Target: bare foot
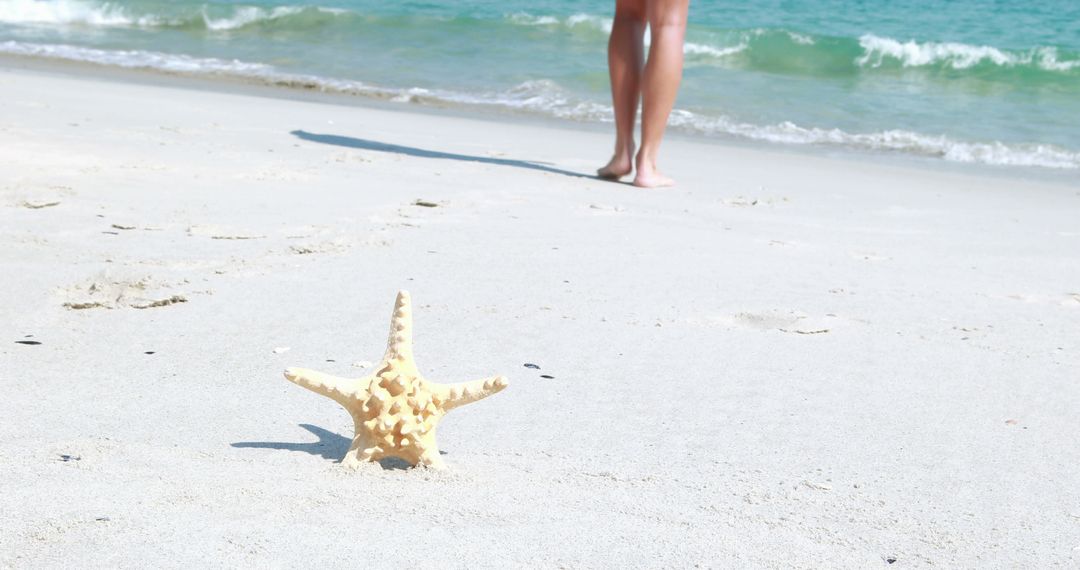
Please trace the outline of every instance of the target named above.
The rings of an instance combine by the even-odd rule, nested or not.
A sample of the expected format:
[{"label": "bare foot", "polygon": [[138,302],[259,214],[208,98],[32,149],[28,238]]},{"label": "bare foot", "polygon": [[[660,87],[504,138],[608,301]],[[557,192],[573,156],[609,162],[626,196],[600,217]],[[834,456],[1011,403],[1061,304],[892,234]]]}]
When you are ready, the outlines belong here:
[{"label": "bare foot", "polygon": [[631,146],[621,151],[617,151],[607,165],[597,170],[597,177],[607,180],[618,180],[632,172],[633,166],[632,158],[634,155],[634,148],[631,144]]},{"label": "bare foot", "polygon": [[653,188],[674,186],[675,182],[672,179],[662,175],[656,168],[654,164],[643,160],[639,157],[638,161],[637,174],[633,182],[634,186],[645,188]]}]

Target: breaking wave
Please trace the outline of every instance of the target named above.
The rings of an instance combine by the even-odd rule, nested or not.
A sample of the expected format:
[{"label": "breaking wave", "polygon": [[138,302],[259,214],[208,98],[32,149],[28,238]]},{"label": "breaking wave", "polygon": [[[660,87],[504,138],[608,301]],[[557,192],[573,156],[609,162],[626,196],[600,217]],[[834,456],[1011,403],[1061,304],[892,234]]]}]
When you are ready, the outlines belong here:
[{"label": "breaking wave", "polygon": [[138,13],[132,8],[119,3],[84,0],[0,0],[0,23],[8,24],[146,28],[181,28],[220,32],[267,24],[288,28],[306,29],[316,25],[332,22],[337,18],[355,16],[352,12],[340,9],[308,6],[280,6],[276,7],[204,5],[194,10],[190,8],[164,9],[159,13]]},{"label": "breaking wave", "polygon": [[[685,46],[689,65],[710,65],[788,74],[838,76],[916,70],[926,73],[971,74],[985,80],[1022,81],[1040,75],[1071,79],[1080,87],[1080,55],[1052,46],[1038,46],[1023,50],[950,42],[901,40],[868,33],[858,37],[814,35],[783,29],[721,29],[691,24]],[[210,2],[199,5],[159,3],[141,10],[131,3],[94,0],[0,0],[0,24],[39,26],[73,26],[119,28],[176,28],[217,35],[241,30],[319,34],[324,26],[338,25],[337,34],[365,34],[365,26],[356,24],[376,25],[386,17],[389,25],[399,22],[392,17],[358,13],[343,9],[303,5],[260,6]],[[527,27],[544,32],[570,34],[601,49],[614,22],[610,17],[578,12],[567,16],[538,15],[518,11],[495,19],[455,16],[464,33],[481,33],[493,26]],[[446,18],[420,14],[409,18],[409,26],[445,28]]]},{"label": "breaking wave", "polygon": [[15,24],[59,24],[66,25],[77,24],[93,26],[154,26],[162,23],[157,17],[149,15],[136,17],[131,15],[119,5],[108,3],[102,4],[80,0],[59,0],[52,2],[45,2],[37,0],[1,0],[0,5],[0,22]]},{"label": "breaking wave", "polygon": [[[1025,72],[1068,73],[1080,78],[1080,54],[1067,53],[1051,45],[1018,50],[951,42],[931,42],[903,41],[867,33],[859,37],[817,36],[784,29],[717,29],[695,28],[691,23],[684,52],[691,57],[691,64],[710,64],[764,71],[816,75],[853,75],[878,71],[913,69],[953,72],[971,70],[984,79],[998,77],[1008,79]],[[538,16],[520,12],[507,16],[511,24],[567,31],[584,26],[599,34],[610,32],[612,19],[583,13],[566,17]]]},{"label": "breaking wave", "polygon": [[686,53],[714,58],[717,65],[755,70],[803,75],[847,76],[915,70],[926,73],[943,73],[950,77],[962,77],[968,75],[982,79],[1016,83],[1039,78],[1062,80],[1071,80],[1080,85],[1080,54],[1066,52],[1052,46],[1037,47],[1026,50],[1011,50],[959,43],[903,41],[869,34],[854,38],[807,35],[786,30],[768,29],[743,30],[722,33],[726,40],[701,48],[688,41]]},{"label": "breaking wave", "polygon": [[720,134],[733,135],[753,140],[796,145],[826,145],[876,151],[889,151],[941,158],[951,162],[972,163],[1000,166],[1027,166],[1062,169],[1080,169],[1080,153],[1053,145],[1036,143],[1024,144],[1006,144],[998,141],[978,142],[956,140],[944,135],[932,135],[902,130],[889,130],[871,133],[851,133],[835,128],[804,127],[791,122],[783,122],[771,125],[758,125],[736,121],[727,117],[710,117],[676,109],[672,114],[670,125],[703,134]]},{"label": "breaking wave", "polygon": [[1062,62],[1058,49],[1053,47],[1040,47],[1025,51],[1008,51],[989,46],[978,46],[960,43],[940,43],[932,42],[920,43],[913,41],[902,42],[894,39],[867,34],[858,39],[864,53],[856,60],[858,66],[879,67],[892,63],[905,67],[938,67],[960,70],[981,66],[994,66],[1006,68],[1034,68],[1046,71],[1065,72],[1080,68],[1080,60],[1073,56]]}]

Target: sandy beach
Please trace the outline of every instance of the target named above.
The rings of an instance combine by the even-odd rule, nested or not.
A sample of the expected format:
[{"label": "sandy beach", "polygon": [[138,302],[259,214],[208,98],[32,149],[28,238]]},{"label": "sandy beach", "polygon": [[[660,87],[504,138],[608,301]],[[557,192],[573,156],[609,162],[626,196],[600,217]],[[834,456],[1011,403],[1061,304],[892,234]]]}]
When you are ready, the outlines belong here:
[{"label": "sandy beach", "polygon": [[[206,87],[174,78],[138,82],[0,59],[0,418],[0,566],[13,568],[102,567],[771,568],[1073,568],[1080,559],[1080,182],[988,168],[933,168],[907,161],[680,138],[665,141],[662,167],[680,182],[674,189],[642,190],[589,177],[609,155],[609,133],[568,123],[468,117],[406,105],[343,103]],[[352,420],[338,404],[286,382],[281,370],[294,365],[348,377],[364,376],[381,356],[397,290],[413,295],[417,364],[428,379],[451,383],[503,373],[511,382],[505,391],[447,415],[438,433],[448,470],[339,466],[352,436]]]}]

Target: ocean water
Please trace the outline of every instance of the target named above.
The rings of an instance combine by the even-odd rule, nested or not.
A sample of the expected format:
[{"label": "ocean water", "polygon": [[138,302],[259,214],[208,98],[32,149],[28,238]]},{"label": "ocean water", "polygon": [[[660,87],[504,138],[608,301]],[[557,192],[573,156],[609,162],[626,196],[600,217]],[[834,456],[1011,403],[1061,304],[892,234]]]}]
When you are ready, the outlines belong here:
[{"label": "ocean water", "polygon": [[[1080,0],[691,0],[684,82],[671,122],[673,129],[697,135],[922,155],[997,167],[1020,166],[1080,170]],[[576,121],[611,122],[605,53],[614,2],[595,0],[292,0],[198,1],[0,0],[0,52],[193,75],[242,77],[287,87],[320,89],[410,103],[482,107]]]}]

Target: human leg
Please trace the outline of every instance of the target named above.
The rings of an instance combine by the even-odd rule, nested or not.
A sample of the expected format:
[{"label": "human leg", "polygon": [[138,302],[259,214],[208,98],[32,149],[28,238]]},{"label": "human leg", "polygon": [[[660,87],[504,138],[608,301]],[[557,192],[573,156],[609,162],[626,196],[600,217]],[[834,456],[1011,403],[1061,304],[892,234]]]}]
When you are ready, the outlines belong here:
[{"label": "human leg", "polygon": [[614,154],[609,163],[597,171],[601,178],[618,179],[632,171],[635,148],[634,134],[637,112],[641,94],[641,81],[644,53],[643,39],[646,22],[646,0],[616,0],[616,11],[608,46],[608,60],[616,128],[616,141]]},{"label": "human leg", "polygon": [[683,49],[689,0],[647,0],[647,19],[650,27],[651,41],[648,59],[645,65],[642,80],[642,144],[636,158],[637,174],[633,184],[644,187],[666,186],[674,184],[672,180],[661,175],[656,167],[656,157],[681,81],[683,66]]}]

